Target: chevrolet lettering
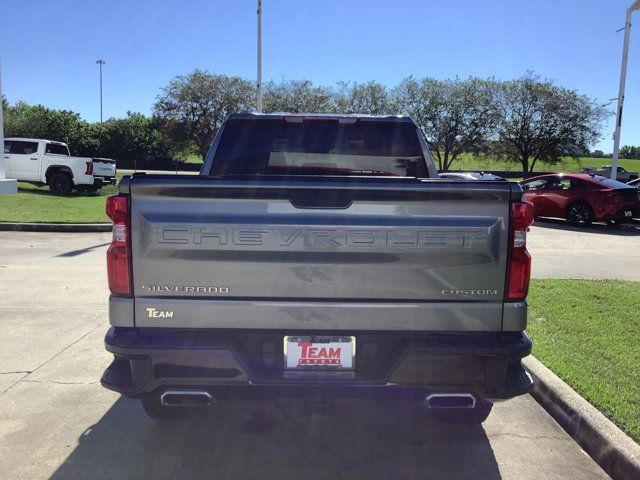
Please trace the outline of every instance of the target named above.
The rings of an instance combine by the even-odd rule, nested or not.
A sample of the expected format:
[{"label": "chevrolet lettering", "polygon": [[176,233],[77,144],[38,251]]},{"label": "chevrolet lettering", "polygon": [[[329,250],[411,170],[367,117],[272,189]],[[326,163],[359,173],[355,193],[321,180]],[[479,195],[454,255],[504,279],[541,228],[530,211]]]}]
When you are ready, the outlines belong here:
[{"label": "chevrolet lettering", "polygon": [[465,231],[456,230],[450,232],[445,228],[434,227],[429,230],[411,229],[354,229],[334,228],[330,229],[280,228],[263,228],[247,226],[243,228],[232,229],[222,226],[210,227],[160,227],[155,229],[157,244],[180,244],[213,248],[232,248],[238,246],[261,246],[331,248],[345,247],[354,248],[371,248],[375,247],[433,249],[462,248],[470,249],[472,245],[486,242],[487,234],[480,229]]}]

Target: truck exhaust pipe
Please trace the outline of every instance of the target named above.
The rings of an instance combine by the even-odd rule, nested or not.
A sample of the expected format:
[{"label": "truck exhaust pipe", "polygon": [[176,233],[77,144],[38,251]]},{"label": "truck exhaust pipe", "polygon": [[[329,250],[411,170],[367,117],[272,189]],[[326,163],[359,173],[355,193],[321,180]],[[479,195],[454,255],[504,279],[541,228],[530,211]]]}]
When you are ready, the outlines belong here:
[{"label": "truck exhaust pipe", "polygon": [[178,406],[191,407],[201,407],[210,406],[213,399],[210,393],[206,391],[194,390],[170,390],[163,393],[160,398],[161,402],[161,405],[174,407]]},{"label": "truck exhaust pipe", "polygon": [[476,399],[474,395],[467,393],[435,393],[427,396],[426,401],[427,407],[431,409],[471,409],[475,407],[476,403]]}]

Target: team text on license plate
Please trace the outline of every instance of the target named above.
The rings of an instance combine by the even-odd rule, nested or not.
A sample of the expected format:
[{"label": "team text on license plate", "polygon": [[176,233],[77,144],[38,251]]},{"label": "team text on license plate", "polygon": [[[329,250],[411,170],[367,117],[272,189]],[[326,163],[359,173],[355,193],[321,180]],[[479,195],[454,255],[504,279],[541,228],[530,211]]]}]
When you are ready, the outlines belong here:
[{"label": "team text on license plate", "polygon": [[323,370],[327,369],[354,370],[356,339],[352,336],[284,336],[284,343],[285,369],[318,369]]}]

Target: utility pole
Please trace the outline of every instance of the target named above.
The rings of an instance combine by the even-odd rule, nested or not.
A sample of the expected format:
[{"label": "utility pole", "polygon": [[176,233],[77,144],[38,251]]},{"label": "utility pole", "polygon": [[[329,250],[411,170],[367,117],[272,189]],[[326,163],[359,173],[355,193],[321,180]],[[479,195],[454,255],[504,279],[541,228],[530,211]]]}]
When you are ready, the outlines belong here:
[{"label": "utility pole", "polygon": [[262,60],[261,29],[262,5],[262,0],[257,0],[257,112],[262,113]]},{"label": "utility pole", "polygon": [[616,114],[616,124],[614,134],[614,146],[610,179],[616,180],[617,176],[617,166],[618,162],[621,127],[625,89],[628,53],[630,33],[632,13],[636,10],[640,9],[640,0],[636,0],[627,10],[624,31],[624,38],[621,70],[619,88],[618,102]]},{"label": "utility pole", "polygon": [[13,194],[17,193],[17,181],[14,179],[6,179],[4,145],[4,135],[3,112],[3,107],[2,100],[3,98],[1,80],[1,72],[0,75],[0,144],[2,151],[0,154],[0,195],[5,194]]},{"label": "utility pole", "polygon": [[5,154],[4,145],[4,135],[3,112],[3,101],[2,103],[3,97],[2,90],[1,75],[0,71],[0,144],[2,147],[2,158],[0,158],[0,180],[5,179],[4,152]]},{"label": "utility pole", "polygon": [[104,122],[103,121],[103,95],[102,90],[103,92],[102,83],[102,68],[105,63],[106,63],[104,60],[100,59],[95,62],[100,65],[99,66],[99,71],[100,97],[100,123]]}]

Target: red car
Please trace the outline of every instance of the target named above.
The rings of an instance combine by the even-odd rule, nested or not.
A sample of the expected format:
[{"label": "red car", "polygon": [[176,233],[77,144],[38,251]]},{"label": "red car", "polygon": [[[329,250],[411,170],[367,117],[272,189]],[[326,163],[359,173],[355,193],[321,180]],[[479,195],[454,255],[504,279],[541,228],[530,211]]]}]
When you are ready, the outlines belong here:
[{"label": "red car", "polygon": [[564,218],[570,223],[581,226],[589,224],[593,221],[606,221],[613,224],[631,218],[634,210],[638,209],[638,198],[637,191],[628,185],[602,176],[590,174],[550,174],[531,178],[520,183],[524,189],[526,200],[534,204],[534,215],[542,217],[557,217]]}]

